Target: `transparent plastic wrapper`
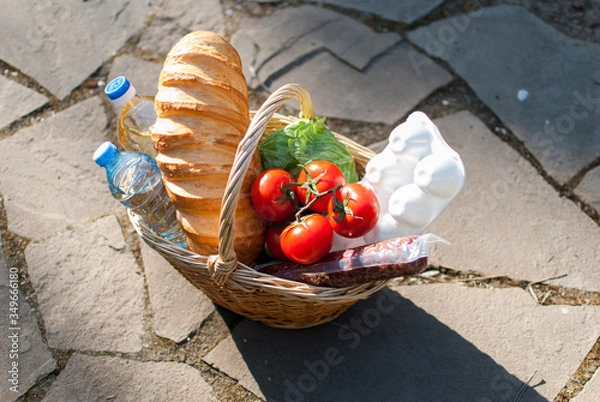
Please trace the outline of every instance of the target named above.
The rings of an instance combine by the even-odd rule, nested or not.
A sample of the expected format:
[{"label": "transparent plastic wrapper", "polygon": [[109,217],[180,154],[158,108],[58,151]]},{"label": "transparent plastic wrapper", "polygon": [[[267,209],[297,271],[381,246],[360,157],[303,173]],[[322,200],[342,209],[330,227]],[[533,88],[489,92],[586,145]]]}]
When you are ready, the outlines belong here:
[{"label": "transparent plastic wrapper", "polygon": [[292,262],[286,262],[257,266],[257,270],[263,273],[267,273],[281,278],[317,286],[332,287],[336,288],[394,278],[394,277],[416,275],[426,270],[428,260],[429,244],[436,242],[447,243],[444,239],[432,234],[424,235],[413,235],[395,238],[349,249],[330,253],[317,263],[309,265],[303,265]]}]

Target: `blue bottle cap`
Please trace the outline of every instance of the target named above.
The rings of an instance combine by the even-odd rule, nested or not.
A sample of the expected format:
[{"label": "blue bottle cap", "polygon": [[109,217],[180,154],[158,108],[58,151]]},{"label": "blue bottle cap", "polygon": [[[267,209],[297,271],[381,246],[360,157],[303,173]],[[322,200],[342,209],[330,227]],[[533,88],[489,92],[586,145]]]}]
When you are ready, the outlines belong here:
[{"label": "blue bottle cap", "polygon": [[131,86],[130,82],[125,76],[120,76],[109,82],[110,83],[106,86],[104,91],[108,98],[112,100],[115,100],[123,96],[128,90]]},{"label": "blue bottle cap", "polygon": [[105,142],[100,145],[94,153],[93,158],[94,162],[95,162],[101,167],[106,166],[114,157],[118,152],[118,150],[116,146],[110,142]]}]

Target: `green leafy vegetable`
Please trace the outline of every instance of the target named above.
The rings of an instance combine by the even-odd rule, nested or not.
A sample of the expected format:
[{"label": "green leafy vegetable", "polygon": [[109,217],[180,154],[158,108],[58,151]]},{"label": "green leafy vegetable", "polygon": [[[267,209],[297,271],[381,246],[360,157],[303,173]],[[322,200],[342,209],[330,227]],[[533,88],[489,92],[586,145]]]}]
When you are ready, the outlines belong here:
[{"label": "green leafy vegetable", "polygon": [[262,161],[263,169],[277,167],[288,171],[295,176],[299,173],[300,167],[311,161],[322,160],[330,161],[338,166],[349,183],[358,181],[354,159],[350,153],[335,137],[325,124],[325,117],[316,117],[312,119],[302,119],[285,127],[269,135],[259,146],[259,150]]}]

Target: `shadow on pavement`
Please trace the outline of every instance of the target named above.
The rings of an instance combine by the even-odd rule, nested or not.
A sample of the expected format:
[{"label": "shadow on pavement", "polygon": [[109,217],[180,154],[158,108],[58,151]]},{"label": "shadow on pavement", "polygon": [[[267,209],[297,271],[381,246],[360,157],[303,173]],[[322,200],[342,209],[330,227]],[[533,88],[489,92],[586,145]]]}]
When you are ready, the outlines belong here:
[{"label": "shadow on pavement", "polygon": [[[514,401],[525,385],[491,358],[431,315],[390,289],[384,289],[367,300],[358,303],[333,322],[306,330],[277,330],[249,320],[242,321],[232,333],[233,339],[259,388],[269,402],[330,401],[340,402],[345,401]],[[526,388],[519,401],[547,401],[533,388]]]}]

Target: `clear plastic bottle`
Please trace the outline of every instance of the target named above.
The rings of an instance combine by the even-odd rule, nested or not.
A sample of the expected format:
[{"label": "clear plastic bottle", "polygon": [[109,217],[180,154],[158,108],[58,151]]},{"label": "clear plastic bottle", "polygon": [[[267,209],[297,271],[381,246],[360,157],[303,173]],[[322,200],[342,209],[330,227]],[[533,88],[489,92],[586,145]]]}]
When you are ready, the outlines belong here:
[{"label": "clear plastic bottle", "polygon": [[120,108],[117,124],[117,133],[119,142],[122,147],[129,151],[137,151],[145,153],[155,158],[156,154],[152,141],[149,130],[156,120],[156,115],[154,101],[152,97],[136,95],[136,91],[134,87],[126,77],[120,76],[109,82],[104,91],[115,107]]},{"label": "clear plastic bottle", "polygon": [[165,239],[187,249],[187,239],[178,222],[175,209],[163,185],[161,173],[156,163],[149,155],[139,152],[119,152],[116,146],[108,141],[98,147],[93,156],[94,161],[100,166],[105,168],[110,191],[115,198],[146,222],[151,229]]}]

